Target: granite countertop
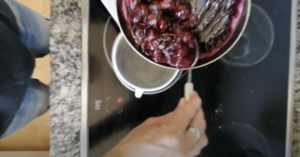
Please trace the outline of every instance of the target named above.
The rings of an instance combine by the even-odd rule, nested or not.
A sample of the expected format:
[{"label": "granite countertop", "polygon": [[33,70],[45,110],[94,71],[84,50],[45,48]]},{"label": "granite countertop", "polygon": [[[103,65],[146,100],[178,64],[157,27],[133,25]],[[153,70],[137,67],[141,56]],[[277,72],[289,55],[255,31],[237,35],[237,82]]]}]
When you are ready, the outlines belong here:
[{"label": "granite countertop", "polygon": [[[51,74],[50,99],[51,119],[50,123],[51,127],[50,134],[50,157],[80,157],[80,138],[81,116],[81,72],[82,58],[81,54],[82,50],[81,30],[82,26],[81,5],[81,0],[51,0],[51,8],[52,12],[51,19],[51,37],[50,41],[51,61]],[[297,39],[297,48],[295,82],[295,87],[294,102],[295,106],[294,110],[293,129],[293,157],[299,156],[300,126],[299,121],[300,123],[300,23],[298,24]],[[300,17],[300,11],[298,8],[298,20]]]},{"label": "granite countertop", "polygon": [[52,14],[50,19],[51,23],[50,52],[51,50],[51,70],[50,103],[50,114],[51,118],[50,125],[50,153],[51,157],[80,157],[80,144],[81,110],[81,51],[82,53],[81,27],[82,23],[81,19],[81,0],[51,0],[51,8]]}]

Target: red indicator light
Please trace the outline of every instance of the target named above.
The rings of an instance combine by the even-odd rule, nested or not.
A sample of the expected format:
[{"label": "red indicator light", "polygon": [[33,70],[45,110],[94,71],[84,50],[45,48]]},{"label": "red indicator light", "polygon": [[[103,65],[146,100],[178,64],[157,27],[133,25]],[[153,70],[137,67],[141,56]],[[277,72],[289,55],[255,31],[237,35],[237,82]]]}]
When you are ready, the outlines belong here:
[{"label": "red indicator light", "polygon": [[118,99],[117,102],[120,103],[122,102],[122,99]]}]

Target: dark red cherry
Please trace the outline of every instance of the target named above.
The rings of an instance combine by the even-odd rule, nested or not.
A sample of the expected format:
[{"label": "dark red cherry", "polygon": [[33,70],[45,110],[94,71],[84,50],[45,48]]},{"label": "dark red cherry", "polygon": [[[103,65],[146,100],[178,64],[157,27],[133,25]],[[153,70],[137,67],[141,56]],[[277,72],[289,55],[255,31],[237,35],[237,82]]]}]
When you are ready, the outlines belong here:
[{"label": "dark red cherry", "polygon": [[176,38],[176,35],[172,33],[166,33],[162,35],[163,39],[163,42],[170,43],[175,42]]},{"label": "dark red cherry", "polygon": [[160,3],[160,8],[163,9],[170,10],[175,9],[176,5],[175,0],[161,0]]},{"label": "dark red cherry", "polygon": [[139,16],[141,17],[145,17],[149,15],[150,11],[148,6],[145,4],[140,4],[136,5],[136,6],[134,10],[134,13]]},{"label": "dark red cherry", "polygon": [[193,41],[190,42],[187,42],[186,45],[191,49],[195,49],[196,45],[194,44],[198,44]]},{"label": "dark red cherry", "polygon": [[133,30],[133,31],[135,42],[139,45],[140,45],[144,42],[145,36],[144,31],[145,27],[141,25],[136,26]]},{"label": "dark red cherry", "polygon": [[142,21],[142,17],[139,17],[141,16],[134,14],[136,13],[131,13],[130,16],[131,23],[134,24],[141,23]]},{"label": "dark red cherry", "polygon": [[200,19],[195,15],[191,15],[187,21],[184,21],[180,22],[180,27],[183,29],[190,29],[194,28],[198,26],[200,22]]},{"label": "dark red cherry", "polygon": [[191,15],[191,6],[188,4],[180,4],[176,6],[175,11],[175,16],[180,19],[183,20],[189,19]]},{"label": "dark red cherry", "polygon": [[185,44],[186,43],[194,42],[194,38],[192,33],[187,31],[184,31],[183,33],[182,40]]},{"label": "dark red cherry", "polygon": [[164,55],[160,50],[156,50],[154,51],[150,51],[149,54],[152,59],[156,62],[161,63],[166,63],[168,61],[166,57]]},{"label": "dark red cherry", "polygon": [[171,57],[170,59],[169,57],[168,64],[170,64],[172,66],[177,67],[176,64],[177,66],[178,59],[175,57]]},{"label": "dark red cherry", "polygon": [[157,40],[159,37],[159,35],[158,31],[153,28],[149,28],[145,30],[145,35],[146,41],[148,41]]},{"label": "dark red cherry", "polygon": [[155,26],[157,23],[158,18],[157,15],[153,14],[148,15],[145,19],[145,24],[148,26]]},{"label": "dark red cherry", "polygon": [[191,58],[182,58],[181,60],[180,58],[175,66],[178,68],[191,68],[192,64],[193,64],[194,60],[193,58],[189,59]]},{"label": "dark red cherry", "polygon": [[129,8],[129,9],[134,10],[136,6],[136,5],[140,3],[140,0],[126,0],[126,3]]},{"label": "dark red cherry", "polygon": [[153,14],[157,14],[161,11],[160,4],[158,0],[154,1],[152,1],[149,5],[150,10]]},{"label": "dark red cherry", "polygon": [[166,18],[162,18],[158,20],[156,25],[157,29],[158,29],[162,32],[165,32],[170,26],[170,20]]},{"label": "dark red cherry", "polygon": [[184,57],[188,54],[189,51],[187,47],[185,46],[183,46],[181,47],[177,49],[176,49],[175,53],[176,57],[180,59]]},{"label": "dark red cherry", "polygon": [[151,41],[146,41],[144,45],[144,48],[148,51],[152,51],[159,50],[159,42],[157,40],[153,40]]}]

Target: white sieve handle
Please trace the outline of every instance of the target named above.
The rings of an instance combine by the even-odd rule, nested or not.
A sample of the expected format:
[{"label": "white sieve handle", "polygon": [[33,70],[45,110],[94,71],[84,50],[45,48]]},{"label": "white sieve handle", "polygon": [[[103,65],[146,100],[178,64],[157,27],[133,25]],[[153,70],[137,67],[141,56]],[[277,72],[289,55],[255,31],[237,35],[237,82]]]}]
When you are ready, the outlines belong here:
[{"label": "white sieve handle", "polygon": [[141,98],[144,92],[143,90],[136,88],[135,91],[135,97],[137,98]]},{"label": "white sieve handle", "polygon": [[194,91],[194,87],[193,83],[189,82],[185,84],[184,89],[184,95],[186,100],[189,101],[190,99],[190,97],[193,91]]}]

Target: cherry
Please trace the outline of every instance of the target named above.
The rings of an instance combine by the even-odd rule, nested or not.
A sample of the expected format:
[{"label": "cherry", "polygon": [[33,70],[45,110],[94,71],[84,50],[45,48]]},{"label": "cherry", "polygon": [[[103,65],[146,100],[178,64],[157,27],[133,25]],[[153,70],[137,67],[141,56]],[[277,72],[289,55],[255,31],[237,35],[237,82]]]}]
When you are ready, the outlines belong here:
[{"label": "cherry", "polygon": [[159,42],[157,40],[153,40],[151,41],[146,41],[144,45],[144,48],[148,51],[152,51],[159,50]]},{"label": "cherry", "polygon": [[130,15],[130,19],[132,24],[136,24],[142,22],[142,17],[139,16],[134,13],[131,13]]},{"label": "cherry", "polygon": [[150,11],[148,6],[145,4],[140,4],[136,5],[136,6],[134,10],[135,15],[137,15],[141,17],[143,17],[148,16]]},{"label": "cherry", "polygon": [[187,47],[185,46],[183,46],[175,50],[175,53],[176,57],[180,59],[187,55],[189,52]]},{"label": "cherry", "polygon": [[168,43],[170,43],[175,42],[176,36],[175,34],[171,33],[166,33],[162,35],[163,41],[163,42]]},{"label": "cherry", "polygon": [[166,46],[165,50],[164,48],[166,54],[167,52],[170,56],[171,55],[175,54],[176,47],[172,44],[168,44],[170,45]]},{"label": "cherry", "polygon": [[152,59],[156,62],[161,63],[166,63],[168,60],[163,54],[160,50],[153,50],[155,51],[150,51],[149,54]]},{"label": "cherry", "polygon": [[177,37],[181,39],[183,36],[183,31],[178,25],[174,25],[176,26],[173,26],[174,31]]},{"label": "cherry", "polygon": [[198,26],[200,22],[199,18],[195,15],[191,15],[187,21],[181,21],[180,23],[180,27],[184,29],[189,29],[194,28]]},{"label": "cherry", "polygon": [[164,54],[169,57],[177,55],[176,54],[175,50],[176,51],[175,47],[171,44],[167,46],[163,51]]},{"label": "cherry", "polygon": [[145,24],[148,26],[153,26],[157,24],[158,17],[156,16],[158,15],[152,14],[148,15],[145,19]]},{"label": "cherry", "polygon": [[194,42],[194,38],[192,33],[187,31],[184,31],[183,33],[182,40],[185,44],[186,43]]},{"label": "cherry", "polygon": [[194,60],[195,57],[184,57],[186,58],[178,59],[177,62],[175,66],[178,68],[191,68],[192,64],[193,64]]},{"label": "cherry", "polygon": [[158,29],[162,32],[164,32],[170,27],[170,23],[169,19],[165,18],[162,18],[158,20],[156,25]]},{"label": "cherry", "polygon": [[160,3],[160,8],[163,9],[170,10],[174,9],[176,5],[175,0],[161,0]]},{"label": "cherry", "polygon": [[147,41],[157,40],[159,38],[159,34],[158,31],[153,28],[149,28],[145,30],[145,34],[146,40]]},{"label": "cherry", "polygon": [[177,67],[176,64],[177,66],[178,59],[174,57],[172,57],[168,60],[168,64],[170,64],[172,66]]},{"label": "cherry", "polygon": [[136,6],[136,5],[140,3],[140,0],[126,0],[126,3],[128,7],[132,10],[134,10]]},{"label": "cherry", "polygon": [[133,30],[133,31],[135,42],[139,45],[140,45],[144,42],[145,36],[144,32],[145,26],[141,25],[136,26]]},{"label": "cherry", "polygon": [[179,4],[175,9],[175,16],[180,19],[183,20],[184,20],[188,19],[191,15],[191,8],[190,4]]},{"label": "cherry", "polygon": [[198,44],[193,41],[190,42],[187,42],[186,45],[191,49],[195,49],[196,45],[194,44]]},{"label": "cherry", "polygon": [[159,1],[152,1],[149,5],[150,11],[154,14],[160,14],[161,12],[160,4]]}]

